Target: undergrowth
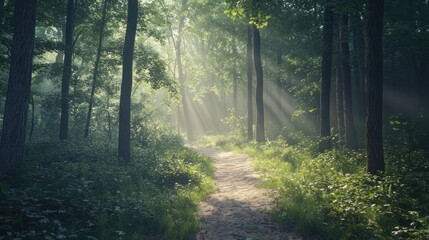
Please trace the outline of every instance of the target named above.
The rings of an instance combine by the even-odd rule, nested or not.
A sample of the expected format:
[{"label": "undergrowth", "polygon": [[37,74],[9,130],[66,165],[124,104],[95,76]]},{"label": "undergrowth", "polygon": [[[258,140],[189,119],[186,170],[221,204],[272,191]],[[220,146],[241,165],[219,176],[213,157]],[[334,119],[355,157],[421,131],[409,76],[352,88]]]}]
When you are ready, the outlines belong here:
[{"label": "undergrowth", "polygon": [[319,235],[326,239],[429,239],[429,122],[422,117],[411,122],[397,116],[390,119],[390,126],[386,131],[385,152],[386,172],[378,176],[369,175],[365,171],[365,159],[364,150],[349,150],[342,148],[332,150],[321,154],[317,153],[317,139],[304,136],[299,133],[288,133],[277,140],[259,144],[244,141],[234,137],[212,137],[201,143],[248,154],[253,157],[256,168],[261,174],[264,187],[275,189],[279,192],[273,212],[273,217],[283,224],[293,228],[304,235]]},{"label": "undergrowth", "polygon": [[214,188],[211,178],[214,170],[209,160],[184,147],[178,139],[174,139],[157,148],[163,142],[151,142],[144,148],[137,146],[133,147],[132,162],[127,166],[120,166],[117,161],[116,148],[112,144],[92,141],[78,142],[52,142],[38,141],[30,143],[26,150],[26,158],[19,177],[0,183],[0,239],[154,239],[188,239],[200,228],[196,216],[196,204],[208,195]]}]

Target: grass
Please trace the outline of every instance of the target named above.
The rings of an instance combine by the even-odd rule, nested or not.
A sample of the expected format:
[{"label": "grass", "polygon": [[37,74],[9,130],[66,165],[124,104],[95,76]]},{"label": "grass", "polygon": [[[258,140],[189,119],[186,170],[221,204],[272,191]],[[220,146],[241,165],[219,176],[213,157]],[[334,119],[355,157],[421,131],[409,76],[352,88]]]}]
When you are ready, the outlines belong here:
[{"label": "grass", "polygon": [[115,146],[98,142],[47,142],[40,141],[29,144],[26,151],[26,158],[19,177],[0,183],[0,239],[145,239],[151,237],[158,239],[189,239],[200,227],[196,217],[196,204],[206,197],[214,188],[211,177],[214,171],[213,166],[208,158],[199,155],[179,144],[157,148],[155,144],[145,148],[133,147],[133,159],[129,166],[120,166],[117,162]]},{"label": "grass", "polygon": [[[386,148],[385,152],[387,169],[385,173],[379,176],[371,176],[365,172],[365,158],[363,149],[354,151],[341,148],[332,150],[322,154],[317,153],[317,139],[302,136],[298,137],[294,136],[291,145],[288,136],[262,144],[248,142],[232,137],[219,136],[207,138],[199,144],[247,154],[253,157],[255,166],[262,178],[264,187],[277,190],[279,194],[272,215],[277,221],[294,229],[304,235],[319,235],[326,239],[429,239],[429,169],[427,139],[426,128],[417,128],[418,133],[414,133],[408,129],[395,129],[391,132],[387,132]],[[410,141],[414,145],[406,145]],[[418,134],[423,134],[419,140]]]}]

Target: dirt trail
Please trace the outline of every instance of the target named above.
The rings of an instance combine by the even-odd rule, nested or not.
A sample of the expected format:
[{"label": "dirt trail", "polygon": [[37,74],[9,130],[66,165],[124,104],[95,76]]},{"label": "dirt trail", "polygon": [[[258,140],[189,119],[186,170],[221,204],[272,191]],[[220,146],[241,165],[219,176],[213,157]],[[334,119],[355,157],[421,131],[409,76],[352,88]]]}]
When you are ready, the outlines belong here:
[{"label": "dirt trail", "polygon": [[215,178],[215,183],[218,189],[207,200],[201,203],[198,208],[198,212],[203,228],[196,236],[197,240],[262,240],[299,239],[303,239],[282,229],[276,223],[272,222],[266,212],[273,204],[273,199],[271,198],[268,190],[258,188],[259,178],[253,168],[250,158],[245,155],[219,151],[214,149],[204,148],[206,149],[195,149],[200,153],[206,155],[213,159],[216,167]]}]

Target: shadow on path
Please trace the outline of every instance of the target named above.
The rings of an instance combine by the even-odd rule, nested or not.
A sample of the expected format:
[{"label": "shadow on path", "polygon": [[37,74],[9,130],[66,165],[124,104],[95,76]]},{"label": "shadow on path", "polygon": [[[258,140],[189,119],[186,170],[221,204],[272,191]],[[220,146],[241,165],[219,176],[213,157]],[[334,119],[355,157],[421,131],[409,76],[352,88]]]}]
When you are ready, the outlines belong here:
[{"label": "shadow on path", "polygon": [[212,158],[216,166],[215,181],[217,188],[216,192],[211,195],[209,199],[199,204],[198,212],[202,226],[202,230],[195,235],[197,240],[260,240],[302,239],[302,238],[282,228],[272,221],[266,211],[271,208],[273,203],[272,194],[267,190],[258,188],[259,178],[254,170],[250,159],[247,155],[224,152],[215,149],[207,148],[194,150],[211,158]]}]

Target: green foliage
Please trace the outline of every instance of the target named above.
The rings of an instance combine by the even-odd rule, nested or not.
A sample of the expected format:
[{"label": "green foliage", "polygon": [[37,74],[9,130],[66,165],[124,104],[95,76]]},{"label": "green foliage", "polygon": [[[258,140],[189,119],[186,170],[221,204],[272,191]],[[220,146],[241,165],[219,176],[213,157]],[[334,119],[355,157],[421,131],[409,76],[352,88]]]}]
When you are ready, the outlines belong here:
[{"label": "green foliage", "polygon": [[171,239],[188,239],[200,226],[195,218],[196,204],[209,194],[213,189],[213,184],[210,178],[213,172],[213,168],[209,160],[185,148],[178,142],[160,150],[151,144],[148,148],[133,147],[133,162],[128,166],[118,166],[115,147],[109,143],[95,142],[48,142],[38,141],[27,146],[27,158],[20,177],[0,184],[0,235],[7,239],[136,239],[156,238]]},{"label": "green foliage", "polygon": [[221,122],[228,126],[231,130],[229,134],[230,136],[235,138],[236,140],[235,141],[246,138],[247,130],[247,117],[245,116],[238,116],[235,114],[233,109],[229,109],[229,113],[227,117],[221,120],[223,121]]},{"label": "green foliage", "polygon": [[317,139],[307,137],[300,133],[283,133],[282,139],[261,145],[241,141],[229,142],[235,139],[228,138],[227,142],[221,138],[211,139],[212,145],[246,153],[255,158],[255,166],[260,173],[265,187],[275,189],[279,192],[273,214],[274,218],[286,225],[293,225],[300,233],[320,235],[327,239],[425,239],[429,237],[428,197],[429,189],[428,134],[429,128],[427,119],[423,117],[411,121],[399,116],[391,117],[391,128],[387,131],[386,150],[386,172],[380,176],[373,176],[365,173],[365,156],[362,150],[355,151],[343,149],[336,149],[317,155]]},{"label": "green foliage", "polygon": [[411,120],[407,119],[403,116],[399,115],[389,116],[389,126],[386,130],[387,139],[386,152],[388,162],[386,165],[390,168],[389,171],[401,173],[402,172],[406,172],[410,170],[414,171],[418,171],[423,168],[424,169],[429,164],[427,160],[429,157],[429,119],[425,116],[418,116],[417,119]]},{"label": "green foliage", "polygon": [[253,24],[259,28],[264,28],[268,26],[268,21],[271,17],[271,12],[274,11],[276,5],[275,1],[260,1],[246,0],[242,1],[232,0],[227,0],[228,9],[223,12],[230,16],[234,19],[241,18],[246,18],[249,20],[249,24]]},{"label": "green foliage", "polygon": [[140,147],[144,147],[155,148],[159,151],[164,151],[169,149],[173,146],[178,146],[183,145],[183,141],[182,136],[178,133],[174,131],[168,126],[164,124],[158,122],[152,121],[146,117],[135,117],[132,121],[132,127],[131,136],[133,141],[136,146]]},{"label": "green foliage", "polygon": [[168,77],[166,70],[166,63],[160,58],[159,53],[151,48],[147,47],[140,47],[142,48],[135,52],[137,56],[135,61],[136,69],[136,73],[138,81],[144,81],[149,83],[153,89],[157,89],[164,88],[168,90],[172,95],[177,95],[177,83]]}]

